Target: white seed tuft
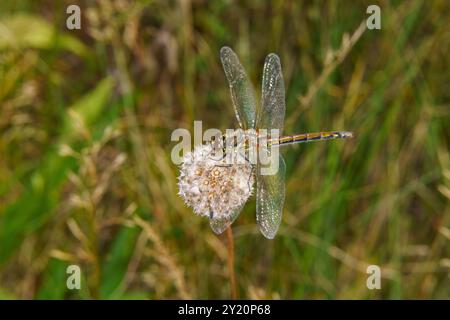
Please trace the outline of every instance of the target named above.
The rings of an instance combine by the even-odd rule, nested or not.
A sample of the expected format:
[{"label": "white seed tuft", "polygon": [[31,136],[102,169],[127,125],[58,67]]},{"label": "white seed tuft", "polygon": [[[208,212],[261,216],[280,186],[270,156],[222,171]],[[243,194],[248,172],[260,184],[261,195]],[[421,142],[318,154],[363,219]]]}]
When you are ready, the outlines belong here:
[{"label": "white seed tuft", "polygon": [[[186,154],[180,167],[180,174],[178,178],[179,194],[184,200],[187,205],[193,209],[196,214],[214,219],[230,218],[233,212],[244,204],[252,194],[254,179],[252,165],[243,159],[227,164],[226,157],[216,157],[212,143],[194,147],[194,151]],[[239,153],[235,153],[235,157],[242,157]]]}]

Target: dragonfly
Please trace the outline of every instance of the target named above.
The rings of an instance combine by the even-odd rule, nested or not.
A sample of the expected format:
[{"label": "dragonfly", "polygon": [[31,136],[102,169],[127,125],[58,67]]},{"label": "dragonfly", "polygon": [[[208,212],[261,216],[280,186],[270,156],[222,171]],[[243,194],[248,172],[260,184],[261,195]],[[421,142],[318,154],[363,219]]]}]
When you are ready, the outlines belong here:
[{"label": "dragonfly", "polygon": [[[353,136],[352,132],[346,131],[336,131],[309,133],[281,136],[283,129],[285,114],[285,88],[280,59],[276,54],[272,53],[267,56],[264,63],[262,79],[262,89],[261,103],[257,105],[252,84],[235,52],[230,47],[223,47],[220,51],[220,57],[230,90],[232,103],[239,126],[245,132],[260,132],[262,128],[268,130],[277,129],[280,136],[266,141],[270,147],[279,147],[287,145],[307,142],[349,138]],[[269,239],[274,239],[282,219],[282,214],[285,198],[285,182],[286,166],[282,155],[278,153],[278,170],[273,174],[269,175],[261,173],[261,164],[257,161],[254,172],[256,183],[256,220],[262,234]],[[230,226],[241,212],[243,205],[232,213],[229,219],[210,219],[211,228],[217,233],[221,233]]]}]

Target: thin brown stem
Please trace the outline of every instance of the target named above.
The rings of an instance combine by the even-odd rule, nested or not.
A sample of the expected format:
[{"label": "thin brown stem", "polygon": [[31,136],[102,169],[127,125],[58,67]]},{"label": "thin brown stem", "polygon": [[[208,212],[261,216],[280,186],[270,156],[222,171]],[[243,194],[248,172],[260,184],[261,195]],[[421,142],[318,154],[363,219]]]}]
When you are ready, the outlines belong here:
[{"label": "thin brown stem", "polygon": [[235,299],[239,298],[237,296],[237,292],[236,277],[234,267],[234,248],[233,233],[230,225],[226,230],[227,239],[228,257],[228,261],[229,275],[230,281],[231,299],[235,300]]}]

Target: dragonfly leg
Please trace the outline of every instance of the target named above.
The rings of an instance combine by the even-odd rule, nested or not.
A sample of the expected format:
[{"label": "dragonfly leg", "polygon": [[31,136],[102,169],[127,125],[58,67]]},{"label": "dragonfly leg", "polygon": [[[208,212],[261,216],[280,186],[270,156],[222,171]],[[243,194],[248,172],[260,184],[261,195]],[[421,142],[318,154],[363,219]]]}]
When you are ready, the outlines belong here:
[{"label": "dragonfly leg", "polygon": [[255,166],[252,166],[252,168],[249,175],[247,182],[249,192],[251,191],[252,187],[251,183],[250,183],[252,176],[253,174],[254,176],[255,170]]},{"label": "dragonfly leg", "polygon": [[214,147],[213,148],[209,153],[207,156],[209,156],[211,160],[217,161],[220,162],[218,161],[223,161],[225,159],[226,155],[223,151],[222,154],[222,156],[218,158],[214,158],[216,155],[216,151]]}]

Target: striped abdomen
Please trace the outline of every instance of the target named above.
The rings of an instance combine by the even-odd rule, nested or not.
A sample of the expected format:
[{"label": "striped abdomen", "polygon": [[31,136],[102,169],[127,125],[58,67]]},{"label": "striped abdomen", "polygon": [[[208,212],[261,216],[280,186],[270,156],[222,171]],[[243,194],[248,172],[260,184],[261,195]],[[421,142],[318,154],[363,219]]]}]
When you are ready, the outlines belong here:
[{"label": "striped abdomen", "polygon": [[285,145],[298,143],[302,143],[314,141],[331,140],[336,139],[340,139],[349,138],[353,137],[353,133],[345,131],[335,131],[333,132],[326,132],[310,133],[300,134],[289,136],[284,136],[278,139],[273,140],[269,140],[269,145],[275,146],[278,145]]}]

